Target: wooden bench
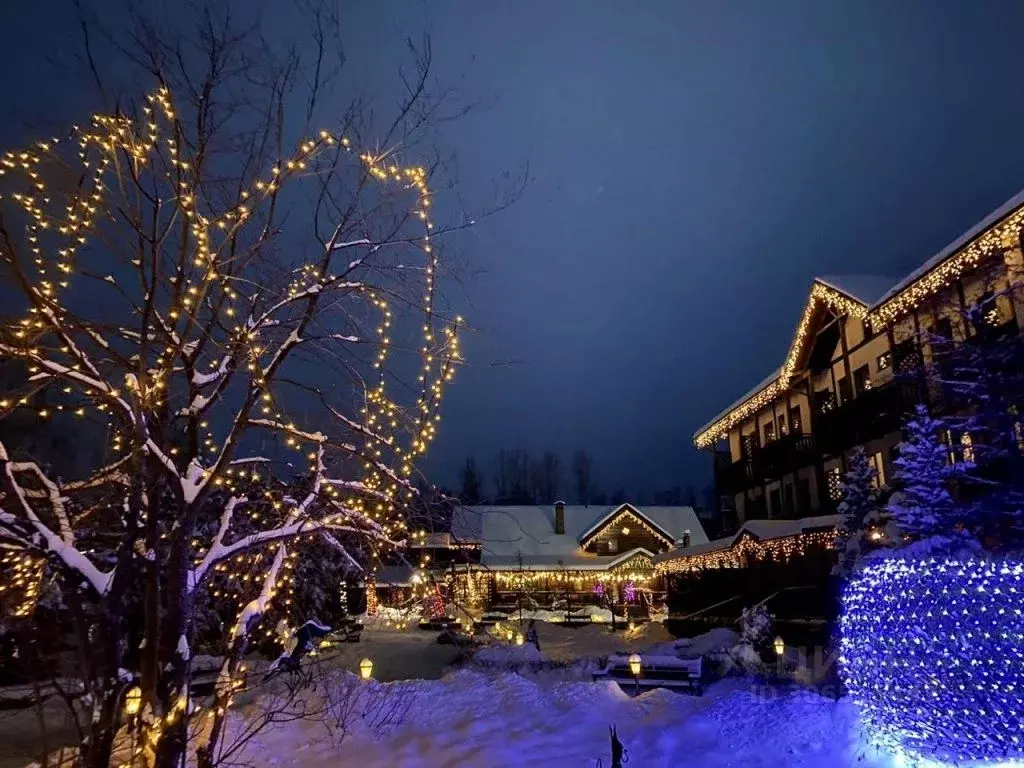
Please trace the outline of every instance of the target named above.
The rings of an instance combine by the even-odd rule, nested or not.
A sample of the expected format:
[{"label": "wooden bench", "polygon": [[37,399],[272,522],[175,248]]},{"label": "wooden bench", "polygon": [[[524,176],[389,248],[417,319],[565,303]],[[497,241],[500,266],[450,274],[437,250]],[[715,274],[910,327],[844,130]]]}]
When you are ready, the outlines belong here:
[{"label": "wooden bench", "polygon": [[558,625],[570,628],[588,626],[593,623],[591,615],[587,614],[577,615],[570,614],[563,619]]},{"label": "wooden bench", "polygon": [[460,625],[455,618],[447,617],[440,617],[433,619],[424,619],[419,622],[419,629],[429,631],[443,631],[447,629],[459,629]]},{"label": "wooden bench", "polygon": [[616,654],[609,657],[604,668],[591,674],[594,681],[612,680],[625,690],[661,688],[674,689],[688,689],[699,695],[703,694],[702,679],[702,662],[701,658],[691,659],[682,659],[672,656],[642,656],[642,662],[639,676],[635,678],[629,666],[627,654]]}]

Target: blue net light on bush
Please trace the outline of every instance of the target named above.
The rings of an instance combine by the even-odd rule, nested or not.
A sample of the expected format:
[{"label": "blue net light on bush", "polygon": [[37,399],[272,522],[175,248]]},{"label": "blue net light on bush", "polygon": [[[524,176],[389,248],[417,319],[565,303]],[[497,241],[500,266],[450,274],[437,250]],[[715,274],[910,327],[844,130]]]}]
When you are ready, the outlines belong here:
[{"label": "blue net light on bush", "polygon": [[844,681],[861,714],[866,732],[879,746],[910,758],[951,762],[1021,759],[1024,753],[1024,568],[1020,563],[978,558],[914,559],[896,557],[872,564],[853,578],[843,594],[843,611],[840,621],[840,662]]}]

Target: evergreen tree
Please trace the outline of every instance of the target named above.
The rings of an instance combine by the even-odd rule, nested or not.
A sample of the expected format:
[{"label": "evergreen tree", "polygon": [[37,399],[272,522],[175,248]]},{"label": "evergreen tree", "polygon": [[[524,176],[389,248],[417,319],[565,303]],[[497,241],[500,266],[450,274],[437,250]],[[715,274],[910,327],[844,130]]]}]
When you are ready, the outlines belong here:
[{"label": "evergreen tree", "polygon": [[949,491],[949,484],[952,479],[963,474],[965,465],[952,459],[950,449],[939,437],[943,432],[943,423],[931,416],[924,405],[918,405],[913,416],[905,423],[906,438],[900,448],[900,456],[895,462],[896,470],[894,480],[897,490],[890,499],[887,508],[894,522],[906,534],[920,539],[951,534],[962,516]]},{"label": "evergreen tree", "polygon": [[846,576],[855,570],[866,548],[890,545],[898,540],[898,532],[891,524],[880,499],[876,471],[862,447],[856,447],[847,458],[848,468],[842,479],[842,500],[838,508],[840,519],[835,547],[839,553],[839,558],[833,573]]}]

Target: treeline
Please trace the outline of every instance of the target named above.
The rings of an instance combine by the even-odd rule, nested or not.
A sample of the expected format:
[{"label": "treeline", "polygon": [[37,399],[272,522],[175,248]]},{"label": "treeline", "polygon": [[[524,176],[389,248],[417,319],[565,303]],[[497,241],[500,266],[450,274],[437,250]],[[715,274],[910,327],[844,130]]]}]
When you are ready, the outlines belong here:
[{"label": "treeline", "polygon": [[[611,491],[604,490],[599,481],[591,455],[584,449],[576,450],[566,463],[555,453],[548,450],[536,457],[524,449],[501,449],[486,466],[471,457],[466,460],[460,472],[458,497],[465,504],[550,504],[560,500],[568,503],[602,505],[628,502],[664,506],[690,505],[697,509],[702,506],[693,486],[678,486],[658,492],[640,492],[630,495],[621,487]],[[708,488],[702,495],[713,494],[713,489]]]}]

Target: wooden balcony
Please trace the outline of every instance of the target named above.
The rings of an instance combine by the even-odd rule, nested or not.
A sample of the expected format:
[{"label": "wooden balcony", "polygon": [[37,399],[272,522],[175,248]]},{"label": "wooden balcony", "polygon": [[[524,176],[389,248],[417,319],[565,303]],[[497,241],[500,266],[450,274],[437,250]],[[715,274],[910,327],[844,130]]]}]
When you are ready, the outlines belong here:
[{"label": "wooden balcony", "polygon": [[897,380],[887,385],[864,391],[851,400],[816,416],[814,431],[820,449],[827,455],[838,455],[856,446],[900,430],[906,415],[922,400],[920,388],[916,383]]},{"label": "wooden balcony", "polygon": [[723,451],[715,453],[715,477],[719,494],[734,494],[782,477],[803,467],[813,465],[820,456],[815,437],[805,434],[789,434],[756,449],[749,455],[733,462],[729,453]]}]

